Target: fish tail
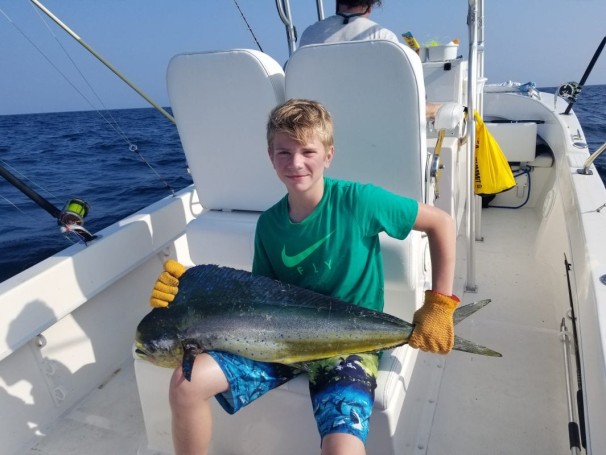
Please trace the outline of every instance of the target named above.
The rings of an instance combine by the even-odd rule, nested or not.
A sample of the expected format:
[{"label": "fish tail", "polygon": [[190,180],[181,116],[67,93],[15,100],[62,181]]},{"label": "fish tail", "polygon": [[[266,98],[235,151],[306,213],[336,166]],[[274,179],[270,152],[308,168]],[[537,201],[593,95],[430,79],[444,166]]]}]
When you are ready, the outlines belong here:
[{"label": "fish tail", "polygon": [[492,301],[489,299],[484,299],[464,305],[463,305],[456,309],[453,315],[453,320],[455,325],[462,321],[476,312],[490,303]]},{"label": "fish tail", "polygon": [[503,355],[491,349],[460,337],[455,336],[454,345],[453,349],[459,351],[482,355],[494,357],[501,357]]},{"label": "fish tail", "polygon": [[[486,347],[460,337],[455,336],[454,346],[453,349],[460,351],[477,354],[494,357],[503,357],[500,353]],[[453,320],[455,325],[462,321],[490,303],[491,299],[484,299],[461,306],[454,311]]]}]

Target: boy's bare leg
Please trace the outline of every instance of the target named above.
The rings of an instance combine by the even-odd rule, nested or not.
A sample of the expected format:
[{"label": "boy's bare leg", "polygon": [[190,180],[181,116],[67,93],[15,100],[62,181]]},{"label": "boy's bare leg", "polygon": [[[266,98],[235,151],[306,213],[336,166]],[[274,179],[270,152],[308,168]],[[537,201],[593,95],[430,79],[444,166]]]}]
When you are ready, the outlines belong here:
[{"label": "boy's bare leg", "polygon": [[345,433],[332,433],[327,435],[323,438],[321,455],[366,455],[365,447],[362,441],[358,437]]},{"label": "boy's bare leg", "polygon": [[171,379],[169,394],[172,416],[172,430],[174,447],[176,455],[203,455],[207,454],[211,439],[212,431],[212,422],[211,409],[209,400],[215,395],[228,390],[228,383],[221,369],[212,357],[207,354],[201,354],[196,357],[193,368],[191,382],[187,381],[182,374],[181,368],[176,369]]}]

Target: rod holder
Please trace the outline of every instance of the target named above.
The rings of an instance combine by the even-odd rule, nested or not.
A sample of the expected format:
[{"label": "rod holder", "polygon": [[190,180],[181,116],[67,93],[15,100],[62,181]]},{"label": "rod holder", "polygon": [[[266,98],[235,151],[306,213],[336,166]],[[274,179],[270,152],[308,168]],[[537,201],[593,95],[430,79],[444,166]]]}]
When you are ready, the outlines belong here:
[{"label": "rod holder", "polygon": [[577,174],[588,175],[592,175],[593,171],[588,168],[593,164],[593,163],[606,149],[606,142],[601,146],[592,154],[588,157],[584,164],[582,169],[577,169]]}]

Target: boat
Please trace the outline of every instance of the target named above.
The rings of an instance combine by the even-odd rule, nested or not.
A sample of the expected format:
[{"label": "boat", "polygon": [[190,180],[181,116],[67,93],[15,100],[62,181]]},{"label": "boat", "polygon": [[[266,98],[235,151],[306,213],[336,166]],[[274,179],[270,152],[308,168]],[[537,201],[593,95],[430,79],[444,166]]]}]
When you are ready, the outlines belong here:
[{"label": "boat", "polygon": [[[264,124],[270,108],[289,97],[316,98],[327,106],[335,119],[337,155],[328,175],[378,184],[448,211],[456,221],[458,240],[455,292],[465,304],[488,298],[492,303],[456,326],[456,334],[501,352],[501,359],[457,352],[442,356],[420,352],[405,345],[383,353],[367,450],[369,454],[606,453],[606,299],[606,189],[592,162],[606,149],[606,144],[591,152],[572,106],[580,85],[563,85],[555,96],[530,85],[487,81],[483,75],[483,1],[469,1],[469,47],[466,57],[450,56],[450,46],[415,50],[386,41],[365,41],[297,47],[288,0],[275,3],[287,31],[291,55],[285,68],[264,52],[245,48],[177,54],[166,68],[171,106],[194,184],[127,217],[0,284],[0,437],[2,454],[171,454],[172,448],[167,390],[171,372],[136,357],[133,347],[136,326],[146,313],[151,289],[167,258],[189,265],[211,263],[250,270],[256,217],[285,193],[265,156]],[[307,454],[319,451],[319,441],[308,400],[306,377],[298,377],[231,417],[216,408],[212,454]],[[381,238],[385,269],[386,311],[409,321],[431,283],[426,238],[415,233],[404,241]],[[506,158],[516,182],[515,187],[486,198],[475,194],[477,123],[459,107],[478,112]],[[426,99],[453,108],[435,120],[425,119]],[[351,92],[376,74],[381,67],[382,81],[352,100]],[[318,18],[324,17],[322,2],[317,0]]]}]

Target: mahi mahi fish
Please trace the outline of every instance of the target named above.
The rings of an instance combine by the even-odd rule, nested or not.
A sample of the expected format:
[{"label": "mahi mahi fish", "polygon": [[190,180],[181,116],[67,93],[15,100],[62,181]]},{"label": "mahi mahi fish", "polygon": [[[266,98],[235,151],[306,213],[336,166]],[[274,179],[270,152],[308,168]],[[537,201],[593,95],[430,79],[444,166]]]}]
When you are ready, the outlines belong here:
[{"label": "mahi mahi fish", "polygon": [[[185,377],[190,380],[195,356],[206,351],[225,351],[256,360],[298,366],[308,362],[334,356],[385,350],[406,344],[415,326],[390,314],[364,308],[312,291],[240,270],[214,265],[200,265],[189,268],[179,279],[179,292],[168,308],[155,308],[142,319],[137,328],[136,337],[136,355],[161,367],[174,368],[181,366]],[[472,353],[500,357],[499,353],[456,336],[453,349]],[[489,303],[488,299],[457,308],[453,317],[455,324]]]}]

